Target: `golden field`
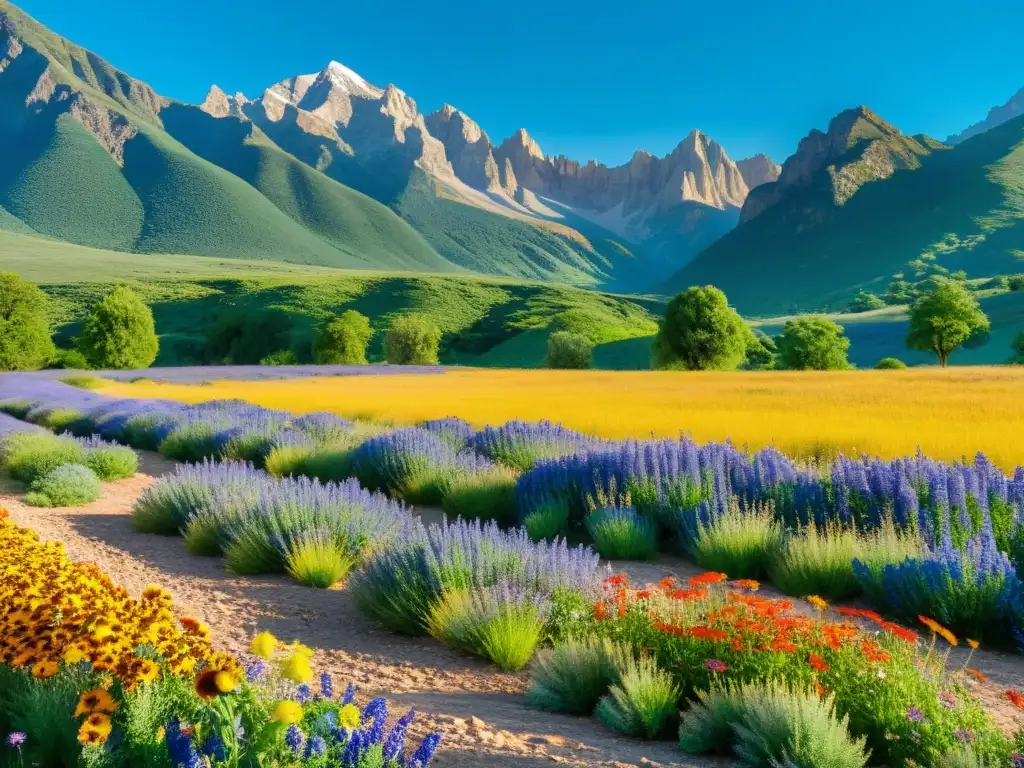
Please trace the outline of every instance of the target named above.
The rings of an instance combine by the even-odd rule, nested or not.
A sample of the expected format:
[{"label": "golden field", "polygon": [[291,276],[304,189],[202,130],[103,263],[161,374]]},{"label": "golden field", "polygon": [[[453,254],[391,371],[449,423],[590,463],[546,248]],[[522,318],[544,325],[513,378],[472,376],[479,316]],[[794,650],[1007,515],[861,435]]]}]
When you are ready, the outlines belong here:
[{"label": "golden field", "polygon": [[949,369],[923,368],[894,371],[801,372],[638,372],[454,369],[443,374],[330,377],[257,382],[221,381],[200,385],[179,385],[142,382],[109,385],[100,391],[115,396],[168,398],[191,403],[220,398],[239,398],[271,408],[301,412],[328,410],[348,417],[408,424],[448,415],[462,417],[477,427],[513,419],[560,421],[573,429],[608,438],[690,435],[699,442],[726,439],[755,448],[772,444],[793,457],[818,457],[861,452],[889,458],[921,450],[936,459],[955,460],[982,450],[1005,471],[1024,463],[1024,368],[966,367]]}]

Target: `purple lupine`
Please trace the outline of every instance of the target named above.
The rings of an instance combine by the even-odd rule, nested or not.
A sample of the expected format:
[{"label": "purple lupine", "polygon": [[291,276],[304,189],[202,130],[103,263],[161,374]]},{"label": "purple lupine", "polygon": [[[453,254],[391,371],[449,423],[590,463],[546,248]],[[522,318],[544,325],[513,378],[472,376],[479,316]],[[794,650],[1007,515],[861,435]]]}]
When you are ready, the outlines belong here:
[{"label": "purple lupine", "polygon": [[432,733],[425,737],[423,741],[406,764],[406,768],[427,768],[429,765],[440,744],[442,738],[440,733]]},{"label": "purple lupine", "polygon": [[321,695],[327,699],[332,699],[334,694],[333,678],[329,672],[323,672],[320,676],[319,680]]},{"label": "purple lupine", "polygon": [[403,752],[407,729],[415,717],[415,711],[411,709],[406,714],[402,716],[392,728],[384,742],[383,749],[383,755],[385,763],[394,760],[399,760]]},{"label": "purple lupine", "polygon": [[304,735],[300,728],[295,723],[288,726],[285,735],[285,743],[295,756],[300,754],[304,740]]}]

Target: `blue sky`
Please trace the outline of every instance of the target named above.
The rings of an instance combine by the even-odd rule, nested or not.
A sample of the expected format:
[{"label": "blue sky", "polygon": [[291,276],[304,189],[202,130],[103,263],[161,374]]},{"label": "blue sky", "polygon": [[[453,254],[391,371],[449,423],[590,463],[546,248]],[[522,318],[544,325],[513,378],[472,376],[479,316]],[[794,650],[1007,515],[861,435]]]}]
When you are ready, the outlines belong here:
[{"label": "blue sky", "polygon": [[666,154],[694,127],[720,141],[735,159],[763,150],[781,163],[811,127],[823,128],[839,110],[863,102],[906,133],[926,132],[941,139],[980,119],[1024,85],[1018,38],[1024,26],[1024,1],[848,3],[747,0],[717,3],[682,0],[561,0],[490,3],[471,0],[248,1],[178,0],[169,3],[126,0],[20,0],[19,5],[38,20],[173,98],[198,103],[211,83],[255,97],[267,86],[289,75],[319,70],[334,58],[381,86],[393,81],[428,112],[450,102],[476,119],[496,142],[524,126],[547,153],[616,164],[626,162],[636,148]]}]

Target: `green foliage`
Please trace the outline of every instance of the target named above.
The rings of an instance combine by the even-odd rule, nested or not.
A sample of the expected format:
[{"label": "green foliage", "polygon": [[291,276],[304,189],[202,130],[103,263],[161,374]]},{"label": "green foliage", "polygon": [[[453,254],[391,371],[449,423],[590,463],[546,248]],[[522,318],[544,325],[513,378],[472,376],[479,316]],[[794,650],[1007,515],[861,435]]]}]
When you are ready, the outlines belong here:
[{"label": "green foliage", "polygon": [[300,363],[299,357],[295,351],[290,349],[285,349],[269,353],[260,359],[259,364],[265,366],[272,366],[295,365]]},{"label": "green foliage", "polygon": [[899,530],[891,519],[886,519],[880,527],[866,534],[861,534],[857,542],[857,558],[864,567],[864,571],[858,580],[860,588],[874,605],[885,605],[887,597],[882,578],[886,566],[901,563],[907,559],[919,557],[925,548],[917,529]]},{"label": "green foliage", "polygon": [[898,359],[893,357],[885,357],[878,361],[875,367],[878,370],[898,370],[907,368],[907,364]]},{"label": "green foliage", "polygon": [[87,390],[96,390],[108,385],[109,381],[100,377],[86,374],[72,374],[57,379],[67,385]]},{"label": "green foliage", "polygon": [[[86,370],[90,367],[88,361],[82,353],[77,349],[66,349],[58,348],[53,357],[48,364],[48,368],[61,369]],[[67,378],[77,378],[73,376],[60,380],[64,381]]]},{"label": "green foliage", "polygon": [[870,311],[886,307],[886,302],[880,297],[867,291],[861,290],[850,303],[849,310],[853,313]]},{"label": "green foliage", "polygon": [[555,331],[548,340],[547,353],[545,364],[546,368],[563,369],[584,369],[590,367],[593,347],[589,339],[584,335],[569,331]]},{"label": "green foliage", "polygon": [[1024,274],[1016,274],[1007,277],[1006,283],[1007,287],[1010,291],[1017,291],[1024,290]]},{"label": "green foliage", "polygon": [[287,573],[297,581],[307,586],[326,589],[343,579],[357,562],[357,558],[349,549],[342,547],[330,536],[313,533],[306,536],[292,545],[285,558],[285,566]]},{"label": "green foliage", "polygon": [[990,323],[987,317],[981,310],[975,297],[960,282],[946,282],[937,286],[934,291],[919,298],[911,308],[909,317],[910,325],[906,343],[909,348],[933,352],[938,356],[941,367],[946,367],[949,355],[972,338],[989,331]]},{"label": "green foliage", "polygon": [[1011,345],[1011,348],[1014,353],[1014,356],[1011,361],[1020,364],[1024,364],[1024,329],[1016,335]]},{"label": "green foliage", "polygon": [[13,477],[29,484],[63,464],[81,464],[84,460],[84,449],[75,441],[46,433],[22,432],[6,436],[0,444],[0,463]]},{"label": "green foliage", "polygon": [[567,503],[561,499],[550,499],[539,506],[525,518],[523,522],[529,537],[534,541],[551,540],[558,536],[564,536],[568,531],[570,511]]},{"label": "green foliage", "polygon": [[385,352],[388,363],[398,365],[438,365],[438,353],[441,331],[437,324],[428,315],[413,313],[396,318],[391,325],[385,338]]},{"label": "green foliage", "polygon": [[665,310],[665,315],[654,344],[654,366],[660,368],[679,367],[686,370],[726,370],[736,368],[742,361],[746,352],[747,338],[745,326],[738,313],[729,305],[725,294],[716,287],[708,285],[703,287],[693,286],[671,300]]},{"label": "green foliage", "polygon": [[369,318],[353,309],[347,311],[321,325],[318,330],[313,343],[313,360],[318,364],[354,365],[363,365],[367,363],[366,351],[373,334]]},{"label": "green foliage", "polygon": [[845,336],[843,327],[827,318],[819,317],[803,317],[787,322],[777,340],[780,367],[791,370],[843,370],[850,367],[847,358],[850,342]]},{"label": "green foliage", "polygon": [[77,408],[66,407],[55,407],[35,409],[31,412],[30,422],[54,432],[61,432],[77,421],[85,417]]},{"label": "green foliage", "polygon": [[43,507],[69,507],[90,503],[98,498],[102,490],[101,482],[94,472],[87,467],[79,464],[62,464],[33,481],[24,499],[28,505]]},{"label": "green foliage", "polygon": [[129,287],[120,284],[95,304],[86,320],[78,342],[80,350],[94,368],[123,369],[147,368],[156,359],[159,343],[156,335],[152,312]]},{"label": "green foliage", "polygon": [[580,641],[573,640],[539,652],[531,669],[531,687],[526,695],[531,705],[542,710],[577,715],[590,715],[613,684],[620,682],[618,669],[629,661],[631,651],[608,640],[589,639]]},{"label": "green foliage", "polygon": [[45,366],[55,355],[55,349],[51,337],[49,297],[36,286],[9,272],[0,272],[0,371],[25,370],[36,370]]},{"label": "green foliage", "polygon": [[661,739],[670,732],[677,719],[677,706],[682,694],[669,674],[660,668],[653,659],[645,656],[638,659],[623,659],[618,667],[619,682],[611,687],[609,693],[600,699],[595,714],[608,729],[624,735],[650,739]]},{"label": "green foliage", "polygon": [[859,551],[857,532],[834,525],[818,528],[813,524],[786,537],[782,546],[768,564],[768,571],[774,584],[787,594],[799,597],[818,595],[830,601],[843,600],[854,596],[861,591],[851,564]]},{"label": "green foliage", "polygon": [[110,481],[132,477],[138,470],[138,456],[132,448],[119,445],[105,445],[101,446],[91,446],[85,449],[85,465],[91,469],[101,480]]},{"label": "green foliage", "polygon": [[833,697],[821,698],[814,692],[775,684],[754,684],[706,693],[682,717],[680,745],[686,752],[722,751],[730,745],[741,766],[752,768],[764,766],[785,766],[793,768],[864,768],[868,759],[864,738],[852,739],[849,734],[847,717],[837,717]]},{"label": "green foliage", "polygon": [[[222,519],[216,512],[202,511],[190,517],[181,532],[183,537],[186,551],[190,554],[196,556],[219,556],[223,554],[221,543],[222,527]],[[174,533],[173,529],[167,533]]]},{"label": "green foliage", "polygon": [[494,468],[472,472],[460,472],[455,474],[447,485],[442,500],[442,508],[452,518],[495,520],[503,527],[515,525],[517,516],[516,480],[518,476],[515,471],[497,464]]},{"label": "green foliage", "polygon": [[585,528],[593,540],[594,547],[601,556],[607,559],[640,560],[656,559],[658,551],[657,527],[649,520],[630,508],[600,507],[590,512],[584,521]]},{"label": "green foliage", "polygon": [[231,313],[221,318],[210,328],[208,337],[199,351],[199,356],[204,363],[233,365],[256,364],[268,356],[288,348],[294,321],[289,313],[278,309],[265,309],[254,313]]},{"label": "green foliage", "polygon": [[777,347],[774,340],[760,329],[748,329],[745,345],[745,360],[742,368],[748,370],[770,370],[776,366]]},{"label": "green foliage", "polygon": [[709,570],[725,573],[734,578],[761,578],[767,571],[768,565],[776,555],[782,544],[782,529],[776,518],[774,507],[769,504],[764,506],[742,507],[735,500],[728,510],[715,518],[707,525],[698,520],[695,527],[696,534],[686,545],[699,565]]}]

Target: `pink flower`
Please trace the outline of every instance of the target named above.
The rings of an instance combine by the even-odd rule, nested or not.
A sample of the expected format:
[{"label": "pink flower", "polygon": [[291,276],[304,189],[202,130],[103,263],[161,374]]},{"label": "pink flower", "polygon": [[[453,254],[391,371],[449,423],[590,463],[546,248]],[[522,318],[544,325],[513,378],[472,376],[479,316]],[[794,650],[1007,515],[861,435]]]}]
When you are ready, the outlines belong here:
[{"label": "pink flower", "polygon": [[709,670],[714,673],[719,673],[727,671],[727,665],[718,659],[706,659],[704,663]]}]

